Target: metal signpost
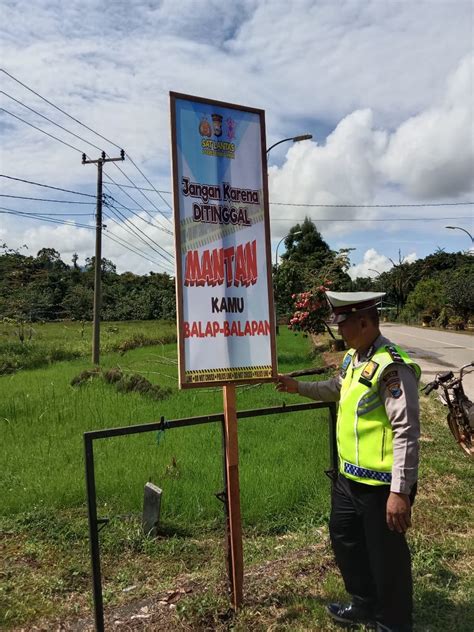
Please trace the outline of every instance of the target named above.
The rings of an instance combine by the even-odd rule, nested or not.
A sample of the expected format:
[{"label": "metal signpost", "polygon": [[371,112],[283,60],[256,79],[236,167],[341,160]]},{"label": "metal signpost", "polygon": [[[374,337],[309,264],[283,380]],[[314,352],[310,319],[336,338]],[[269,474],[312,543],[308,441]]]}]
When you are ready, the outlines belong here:
[{"label": "metal signpost", "polygon": [[[93,431],[84,433],[86,481],[92,575],[95,624],[97,632],[104,632],[104,616],[100,556],[99,531],[109,522],[109,518],[97,516],[95,470],[93,446],[95,441],[114,437],[179,428],[202,424],[220,422],[223,428],[224,491],[216,495],[218,499],[223,501],[225,510],[228,548],[227,549],[227,564],[229,575],[229,591],[232,603],[234,603],[237,592],[242,590],[242,583],[237,575],[243,572],[243,567],[235,556],[235,544],[230,541],[230,533],[229,523],[231,512],[236,509],[230,503],[228,483],[228,449],[226,445],[225,413],[167,421],[163,418],[158,422]],[[238,419],[272,415],[284,415],[289,413],[317,409],[327,409],[329,413],[329,444],[330,468],[325,472],[332,478],[337,471],[336,420],[336,403],[312,402],[308,403],[240,411],[235,413]],[[240,524],[240,511],[238,518]]]}]

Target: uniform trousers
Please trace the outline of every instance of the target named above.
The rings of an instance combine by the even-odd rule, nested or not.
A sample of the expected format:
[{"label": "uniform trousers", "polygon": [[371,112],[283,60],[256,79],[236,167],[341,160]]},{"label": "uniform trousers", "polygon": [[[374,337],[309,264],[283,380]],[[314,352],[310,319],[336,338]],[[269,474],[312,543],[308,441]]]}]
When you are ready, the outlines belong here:
[{"label": "uniform trousers", "polygon": [[[412,580],[410,552],[404,535],[390,530],[386,522],[386,504],[390,492],[389,485],[369,485],[350,480],[340,474],[332,488],[332,505],[329,529],[333,549],[347,592],[353,596],[353,603],[373,609],[376,620],[387,625],[410,625],[412,621]],[[416,491],[416,484],[410,497],[412,504]]]}]

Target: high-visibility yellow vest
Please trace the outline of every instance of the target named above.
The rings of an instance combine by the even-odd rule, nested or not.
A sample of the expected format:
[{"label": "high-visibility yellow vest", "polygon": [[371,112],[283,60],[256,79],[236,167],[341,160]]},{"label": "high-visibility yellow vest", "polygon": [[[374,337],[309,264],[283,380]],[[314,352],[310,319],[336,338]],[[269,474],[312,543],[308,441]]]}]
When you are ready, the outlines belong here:
[{"label": "high-visibility yellow vest", "polygon": [[343,382],[341,388],[337,424],[337,438],[340,472],[347,478],[370,485],[390,484],[393,461],[393,435],[392,428],[379,393],[379,383],[384,370],[389,365],[395,363],[404,363],[411,367],[418,380],[421,374],[420,367],[411,360],[407,353],[396,345],[391,344],[379,347],[368,361],[357,367],[353,367],[353,357],[356,351],[352,349],[345,355],[342,367]]}]

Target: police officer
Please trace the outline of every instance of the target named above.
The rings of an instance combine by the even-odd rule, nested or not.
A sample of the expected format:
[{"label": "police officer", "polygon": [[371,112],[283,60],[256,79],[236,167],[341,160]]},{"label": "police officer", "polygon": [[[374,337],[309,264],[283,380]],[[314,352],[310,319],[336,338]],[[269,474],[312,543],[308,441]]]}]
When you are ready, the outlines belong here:
[{"label": "police officer", "polygon": [[372,624],[380,632],[410,632],[412,628],[412,585],[411,560],[405,534],[411,523],[411,507],[416,493],[418,462],[419,418],[418,383],[421,372],[405,351],[380,334],[377,305],[384,293],[364,292],[325,292],[333,312],[333,321],[350,350],[345,354],[339,376],[323,382],[299,382],[288,376],[279,375],[277,389],[283,392],[296,393],[321,401],[339,401],[337,424],[337,440],[339,460],[339,473],[332,487],[332,503],[329,530],[335,557],[351,600],[349,604],[329,603],[328,613],[335,622],[349,627],[355,624]]}]

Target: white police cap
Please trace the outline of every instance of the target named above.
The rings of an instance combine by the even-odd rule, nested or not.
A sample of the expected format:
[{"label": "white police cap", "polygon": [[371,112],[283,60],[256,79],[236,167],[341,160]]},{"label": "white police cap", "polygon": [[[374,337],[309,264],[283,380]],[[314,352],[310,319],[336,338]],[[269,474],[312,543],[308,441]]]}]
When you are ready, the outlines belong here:
[{"label": "white police cap", "polygon": [[326,296],[333,312],[332,323],[337,324],[343,322],[352,314],[369,309],[380,304],[382,298],[387,293],[383,292],[338,292],[326,291]]}]

